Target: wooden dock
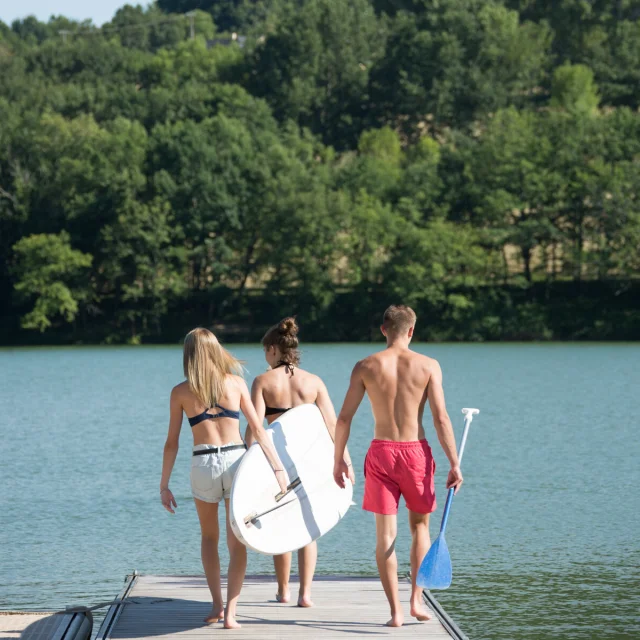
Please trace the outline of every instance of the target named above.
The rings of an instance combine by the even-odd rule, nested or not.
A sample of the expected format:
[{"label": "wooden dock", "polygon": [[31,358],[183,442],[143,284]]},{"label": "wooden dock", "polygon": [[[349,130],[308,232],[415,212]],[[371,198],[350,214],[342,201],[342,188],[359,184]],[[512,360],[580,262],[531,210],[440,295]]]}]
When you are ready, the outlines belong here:
[{"label": "wooden dock", "polygon": [[[211,600],[204,576],[150,576],[135,575],[129,577],[119,598],[123,604],[111,606],[95,640],[149,640],[161,636],[169,640],[194,640],[209,639],[212,633],[229,633],[239,640],[248,638],[274,640],[325,638],[426,638],[430,640],[467,639],[430,595],[425,592],[425,602],[435,612],[432,620],[422,624],[409,616],[408,606],[410,585],[405,579],[400,582],[401,599],[405,607],[405,626],[392,629],[383,626],[389,617],[388,605],[379,580],[374,578],[317,576],[314,581],[312,595],[315,604],[314,608],[302,609],[291,604],[280,604],[275,601],[276,584],[271,576],[255,576],[246,578],[238,607],[238,619],[243,629],[225,632],[221,623],[206,625],[202,620],[210,612]],[[294,577],[291,586],[292,596],[298,592]]]}]

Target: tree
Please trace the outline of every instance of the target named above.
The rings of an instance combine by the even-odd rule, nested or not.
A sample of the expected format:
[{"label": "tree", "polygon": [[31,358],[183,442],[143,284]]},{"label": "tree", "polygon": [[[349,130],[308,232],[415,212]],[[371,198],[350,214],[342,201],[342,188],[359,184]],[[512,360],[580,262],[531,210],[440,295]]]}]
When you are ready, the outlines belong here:
[{"label": "tree", "polygon": [[[113,33],[119,39],[123,46],[149,51],[155,51],[163,47],[174,47],[188,38],[190,33],[190,22],[186,16],[179,16],[167,17],[155,4],[148,7],[125,5],[117,10],[111,22],[103,26],[102,32],[109,38]],[[195,9],[192,16],[195,33],[206,38],[211,38],[216,31],[210,14]]]},{"label": "tree", "polygon": [[38,234],[23,238],[14,245],[13,250],[16,257],[15,271],[16,277],[15,291],[20,301],[34,304],[33,309],[23,316],[21,326],[27,329],[36,329],[43,333],[59,315],[67,322],[73,321],[78,312],[79,304],[87,295],[86,288],[78,283],[82,271],[91,265],[92,256],[71,248],[69,235],[63,231],[58,234]]},{"label": "tree", "polygon": [[399,12],[392,24],[385,55],[378,60],[371,72],[370,87],[372,114],[379,122],[401,127],[406,134],[414,137],[426,128],[447,126],[464,127],[473,121],[509,104],[522,105],[529,103],[543,80],[549,63],[550,31],[543,25],[520,23],[518,14],[493,1],[467,0],[445,0],[441,2],[424,0],[417,2],[413,12]]},{"label": "tree", "polygon": [[[494,238],[501,249],[505,279],[508,277],[510,268],[508,250],[509,246],[518,248],[522,259],[524,275],[528,282],[532,282],[533,272],[532,262],[537,248],[551,245],[558,239],[553,222],[554,207],[555,177],[550,168],[555,150],[546,133],[547,119],[534,112],[520,112],[512,108],[496,113],[481,137],[462,151],[466,164],[464,171],[471,200],[474,204],[474,225],[490,227],[494,232]],[[546,261],[537,255],[541,267],[546,268]]]},{"label": "tree", "polygon": [[469,307],[472,302],[462,293],[456,293],[451,289],[476,286],[486,278],[491,263],[490,258],[481,245],[478,232],[469,226],[434,219],[423,228],[417,229],[405,225],[405,229],[398,229],[398,241],[386,266],[385,281],[387,290],[405,303],[428,311],[431,317],[436,312],[443,312],[451,307],[462,309]]},{"label": "tree", "polygon": [[369,70],[384,51],[384,30],[368,0],[354,0],[350,2],[334,2],[330,0],[308,0],[297,10],[286,15],[262,45],[258,45],[247,61],[248,89],[269,101],[278,120],[293,119],[302,126],[308,127],[326,142],[340,148],[355,145],[368,102],[367,89]]},{"label": "tree", "polygon": [[184,292],[187,286],[183,276],[186,254],[179,244],[183,232],[176,225],[169,203],[157,199],[148,204],[130,201],[121,208],[114,223],[104,227],[101,234],[104,244],[104,278],[110,288],[106,295],[113,296],[118,302],[116,308],[116,322],[117,330],[112,332],[111,338],[119,339],[124,335],[129,342],[136,343],[148,335],[161,335],[161,321],[170,303]]},{"label": "tree", "polygon": [[361,135],[358,144],[358,154],[351,157],[346,156],[344,163],[339,169],[337,175],[337,183],[339,187],[346,188],[355,196],[363,191],[377,198],[391,200],[395,199],[402,174],[402,165],[403,157],[399,135],[388,127],[380,129],[364,131]]},{"label": "tree", "polygon": [[592,71],[584,65],[573,65],[566,63],[554,71],[552,86],[551,106],[562,108],[577,115],[584,114],[591,114],[598,106],[600,100]]}]

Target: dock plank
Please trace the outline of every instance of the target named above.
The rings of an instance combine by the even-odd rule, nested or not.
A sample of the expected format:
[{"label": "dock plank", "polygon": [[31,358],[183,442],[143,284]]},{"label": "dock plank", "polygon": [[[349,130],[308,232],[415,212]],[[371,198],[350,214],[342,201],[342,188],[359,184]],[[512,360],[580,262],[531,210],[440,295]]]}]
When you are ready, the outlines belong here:
[{"label": "dock plank", "polygon": [[[312,596],[315,604],[313,608],[303,609],[290,604],[280,604],[275,601],[276,584],[272,577],[255,576],[246,578],[238,607],[238,619],[243,628],[232,633],[234,639],[263,638],[267,640],[292,640],[300,638],[345,639],[419,636],[435,640],[450,640],[451,636],[435,615],[427,623],[419,623],[409,616],[408,606],[410,586],[407,581],[400,584],[400,596],[405,608],[405,625],[398,629],[390,629],[384,626],[389,617],[388,605],[379,580],[371,578],[339,577],[318,577],[314,580]],[[138,576],[128,594],[128,601],[109,630],[98,636],[98,640],[150,640],[161,636],[184,640],[201,640],[214,632],[223,631],[222,624],[206,625],[202,620],[210,612],[210,596],[204,577],[195,576]],[[291,584],[292,595],[298,591],[295,577]]]}]

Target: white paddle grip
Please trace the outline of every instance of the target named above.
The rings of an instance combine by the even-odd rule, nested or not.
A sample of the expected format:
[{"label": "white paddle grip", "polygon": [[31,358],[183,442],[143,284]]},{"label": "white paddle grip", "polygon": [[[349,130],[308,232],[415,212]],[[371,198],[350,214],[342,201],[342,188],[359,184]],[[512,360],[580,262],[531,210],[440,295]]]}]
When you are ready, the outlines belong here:
[{"label": "white paddle grip", "polygon": [[473,408],[463,408],[462,411],[465,417],[464,429],[458,454],[459,464],[461,464],[463,454],[465,446],[469,428],[473,419],[473,416],[479,413],[479,409]]}]

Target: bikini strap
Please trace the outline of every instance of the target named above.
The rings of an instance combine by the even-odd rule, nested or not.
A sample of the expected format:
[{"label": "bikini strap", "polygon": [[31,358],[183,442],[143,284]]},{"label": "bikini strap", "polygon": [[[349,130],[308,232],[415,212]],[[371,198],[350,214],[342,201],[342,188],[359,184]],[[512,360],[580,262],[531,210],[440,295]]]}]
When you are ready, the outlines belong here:
[{"label": "bikini strap", "polygon": [[294,370],[295,366],[291,363],[282,360],[277,362],[276,368],[283,366],[285,367],[285,372],[293,376],[294,374]]}]

